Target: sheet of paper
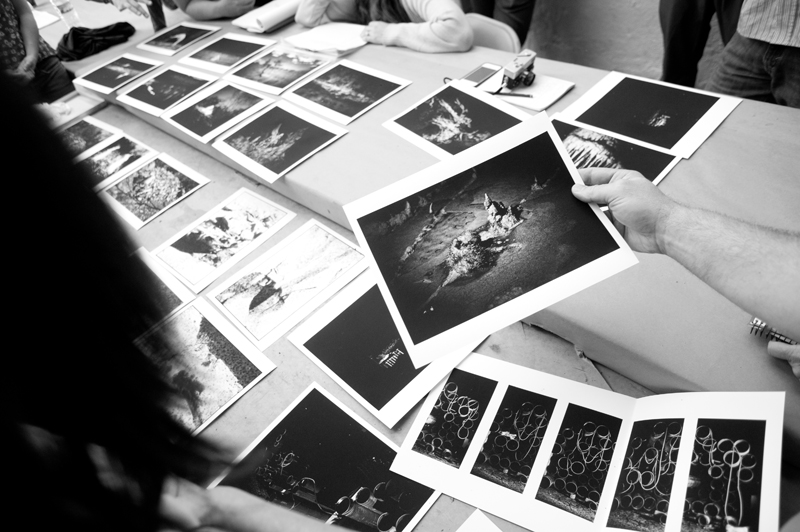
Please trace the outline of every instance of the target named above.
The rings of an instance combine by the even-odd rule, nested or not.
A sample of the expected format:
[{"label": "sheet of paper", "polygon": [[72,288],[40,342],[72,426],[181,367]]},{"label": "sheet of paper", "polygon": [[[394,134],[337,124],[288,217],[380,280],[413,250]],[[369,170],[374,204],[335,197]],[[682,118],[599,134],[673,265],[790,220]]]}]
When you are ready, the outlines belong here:
[{"label": "sheet of paper", "polygon": [[92,69],[73,80],[77,88],[86,88],[104,94],[110,94],[121,87],[163,64],[164,62],[127,53]]},{"label": "sheet of paper", "polygon": [[475,510],[465,522],[458,528],[456,532],[502,532],[484,513],[479,510]]},{"label": "sheet of paper", "polygon": [[122,136],[122,131],[118,128],[113,127],[91,116],[87,116],[68,127],[58,131],[58,135],[65,146],[75,158],[79,160],[107,146]]},{"label": "sheet of paper", "polygon": [[235,33],[226,33],[198,49],[190,55],[180,58],[179,62],[193,67],[200,68],[214,72],[218,74],[222,74],[275,43],[276,40]]},{"label": "sheet of paper", "polygon": [[195,43],[211,34],[220,30],[219,26],[200,24],[192,22],[181,22],[181,23],[163,30],[151,38],[137,45],[137,48],[153,53],[168,56],[172,56],[184,50]]},{"label": "sheet of paper", "polygon": [[362,39],[361,34],[366,26],[357,24],[338,22],[330,22],[316,27],[304,32],[285,38],[284,42],[294,47],[320,53],[339,55],[346,54],[366,45],[366,41]]},{"label": "sheet of paper", "polygon": [[43,28],[60,20],[58,16],[42,10],[36,9],[31,9],[32,12],[37,25],[37,28],[41,30]]},{"label": "sheet of paper", "polygon": [[91,176],[91,184],[97,193],[120,178],[132,169],[137,167],[154,158],[157,154],[156,150],[130,137],[124,135],[120,136],[114,135],[108,143],[102,143],[74,158],[75,163],[85,168],[87,174]]},{"label": "sheet of paper", "polygon": [[165,111],[218,79],[216,75],[187,68],[177,65],[173,65],[167,68],[134,83],[124,88],[117,97],[117,101],[158,117]]},{"label": "sheet of paper", "polygon": [[273,31],[292,21],[300,3],[300,0],[272,0],[266,4],[243,15],[231,21],[233,25],[255,33],[263,33]]},{"label": "sheet of paper", "polygon": [[[549,107],[575,86],[573,82],[536,73],[535,81],[529,86],[522,84],[512,90],[503,88],[501,92],[497,93],[501,86],[503,78],[503,70],[501,69],[487,80],[479,85],[480,89],[514,105],[537,111],[543,111]],[[524,96],[507,96],[511,93]]]}]

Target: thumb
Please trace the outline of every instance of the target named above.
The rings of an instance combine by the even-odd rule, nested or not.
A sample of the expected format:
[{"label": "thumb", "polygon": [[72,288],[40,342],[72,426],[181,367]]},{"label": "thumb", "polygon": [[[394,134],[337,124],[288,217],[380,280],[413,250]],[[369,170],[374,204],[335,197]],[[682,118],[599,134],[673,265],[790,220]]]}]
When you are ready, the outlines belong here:
[{"label": "thumb", "polygon": [[608,185],[602,185],[588,186],[580,184],[575,184],[572,188],[573,195],[578,199],[587,203],[593,202],[600,204],[609,204],[611,197],[611,192]]}]

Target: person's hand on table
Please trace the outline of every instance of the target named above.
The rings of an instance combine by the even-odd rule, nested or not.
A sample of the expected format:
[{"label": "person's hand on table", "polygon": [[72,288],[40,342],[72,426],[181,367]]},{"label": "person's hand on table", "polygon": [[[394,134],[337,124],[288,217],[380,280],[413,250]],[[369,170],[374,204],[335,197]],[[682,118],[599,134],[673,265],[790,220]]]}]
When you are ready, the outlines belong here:
[{"label": "person's hand on table", "polygon": [[369,43],[380,44],[384,44],[384,33],[389,23],[377,21],[371,21],[361,33],[361,38]]},{"label": "person's hand on table", "polygon": [[36,58],[31,58],[26,56],[18,65],[15,69],[6,71],[8,74],[19,83],[26,85],[33,80],[35,76]]},{"label": "person's hand on table", "polygon": [[[111,0],[112,4],[120,11],[129,10],[135,14],[149,19],[149,15],[146,6],[150,6],[152,4],[151,0]],[[144,4],[144,7],[140,4]]]},{"label": "person's hand on table", "polygon": [[800,380],[800,345],[791,345],[783,342],[775,341],[771,341],[768,343],[767,350],[768,354],[776,358],[786,360],[790,366],[795,376]]}]

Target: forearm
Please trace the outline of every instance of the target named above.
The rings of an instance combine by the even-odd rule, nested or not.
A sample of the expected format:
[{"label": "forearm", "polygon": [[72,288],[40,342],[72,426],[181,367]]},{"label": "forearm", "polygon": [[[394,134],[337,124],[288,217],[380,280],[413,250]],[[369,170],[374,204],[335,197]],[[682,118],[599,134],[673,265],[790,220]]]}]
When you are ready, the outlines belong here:
[{"label": "forearm", "polygon": [[18,12],[20,21],[20,33],[22,37],[26,53],[26,58],[35,61],[38,56],[39,48],[39,34],[37,25],[35,19],[31,10],[27,3],[22,0],[24,5],[18,8]]},{"label": "forearm", "polygon": [[303,0],[298,7],[295,17],[296,22],[306,27],[314,27],[329,21],[330,20],[326,13],[331,3],[331,0]]},{"label": "forearm", "polygon": [[442,52],[460,52],[470,50],[473,37],[466,20],[460,21],[458,17],[450,17],[446,17],[420,23],[389,24],[384,33],[383,44],[394,46],[401,46],[418,51],[431,53]]},{"label": "forearm", "polygon": [[226,6],[223,2],[212,0],[175,0],[178,7],[195,20],[211,20],[223,18],[228,18],[229,16],[224,10]]}]

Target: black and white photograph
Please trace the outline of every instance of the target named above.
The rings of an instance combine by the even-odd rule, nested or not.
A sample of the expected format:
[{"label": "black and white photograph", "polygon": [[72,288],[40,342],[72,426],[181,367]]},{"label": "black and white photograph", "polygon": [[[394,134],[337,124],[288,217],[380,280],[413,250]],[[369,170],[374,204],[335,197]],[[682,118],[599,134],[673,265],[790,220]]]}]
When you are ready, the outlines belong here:
[{"label": "black and white photograph", "polygon": [[213,143],[213,147],[265,181],[272,183],[298,165],[345,134],[347,129],[328,123],[311,113],[286,102],[278,102],[234,127]]},{"label": "black and white photograph", "polygon": [[[540,115],[486,144],[485,149],[465,153],[427,169],[344,207],[361,247],[369,254],[380,274],[381,288],[408,349],[422,364],[440,348],[475,338],[479,339],[554,302],[587,286],[595,275],[598,280],[635,263],[636,259],[599,210],[576,199],[570,189],[579,177],[546,117]],[[599,259],[609,260],[608,270]]]},{"label": "black and white photograph", "polygon": [[328,57],[280,47],[275,47],[249,61],[242,66],[225,76],[232,81],[271,94],[277,95],[302,79],[328,64],[332,60]]},{"label": "black and white photograph", "polygon": [[496,381],[456,368],[449,375],[421,431],[416,435],[416,439],[412,447],[413,451],[458,469],[461,465],[478,427],[486,411],[487,405],[497,385]]},{"label": "black and white photograph", "polygon": [[572,122],[563,121],[554,116],[552,123],[577,169],[596,167],[635,170],[657,185],[681,159],[675,155],[621,139]]},{"label": "black and white photograph", "polygon": [[262,109],[274,101],[251,90],[233,85],[222,80],[209,86],[183,101],[161,115],[161,118],[181,131],[202,142],[208,142],[242,120]]},{"label": "black and white photograph", "polygon": [[550,456],[549,462],[536,495],[536,499],[591,522],[595,518],[597,507],[604,488],[609,466],[613,456],[622,421],[620,418],[575,404],[569,404],[563,419]]},{"label": "black and white photograph", "polygon": [[177,66],[171,66],[151,76],[124,89],[117,97],[118,101],[153,115],[158,116],[171,107],[217,79],[215,75]]},{"label": "black and white photograph", "polygon": [[98,191],[115,181],[126,172],[150,159],[155,156],[157,152],[151,148],[132,138],[125,136],[120,136],[104,147],[86,152],[74,160],[78,165],[84,167],[87,174],[91,176],[91,185]]},{"label": "black and white photograph", "polygon": [[616,72],[611,72],[562,113],[562,118],[579,122],[619,136],[624,140],[638,141],[670,151],[687,159],[693,153],[739,103],[739,99]]},{"label": "black and white photograph", "polygon": [[181,58],[179,62],[190,66],[204,69],[218,74],[222,74],[266,48],[275,44],[276,40],[249,35],[234,33],[226,33],[203,46],[191,54]]},{"label": "black and white photograph", "polygon": [[360,250],[354,245],[318,222],[312,219],[273,247],[256,261],[208,294],[209,299],[263,350],[290,329],[322,303],[353,279],[366,268],[366,261]]},{"label": "black and white photograph", "polygon": [[131,54],[125,54],[108,62],[73,80],[74,84],[90,89],[103,94],[108,94],[163,64],[163,62]]},{"label": "black and white photograph", "polygon": [[153,273],[154,286],[156,294],[152,298],[157,304],[161,320],[173,314],[195,299],[195,295],[169,272],[156,260],[152,256],[145,248],[141,247],[136,250],[132,256],[132,260],[138,260]]},{"label": "black and white photograph", "polygon": [[171,404],[170,411],[175,418],[195,434],[201,431],[275,367],[269,359],[245,339],[203,300],[197,300],[164,322],[158,328],[165,330],[165,334],[146,333],[136,341],[137,346],[167,375],[168,380],[180,393],[180,400]]},{"label": "black and white photograph", "polygon": [[316,384],[312,384],[265,430],[244,450],[230,469],[212,483],[210,487],[233,486],[266,500],[334,526],[362,532],[412,530],[438,496],[434,490],[390,471],[389,467],[398,452],[396,446],[365,422],[361,420]]},{"label": "black and white photograph", "polygon": [[445,159],[481,143],[490,138],[516,125],[530,117],[526,112],[483,91],[470,87],[457,80],[446,85],[383,125],[408,141],[440,159]]},{"label": "black and white photograph", "polygon": [[165,154],[160,155],[128,173],[100,192],[100,197],[106,201],[118,215],[137,230],[171,207],[209,182],[205,177]]},{"label": "black and white photograph", "polygon": [[296,214],[248,189],[241,189],[153,251],[154,256],[197,294],[231,267],[265,242],[294,218]]},{"label": "black and white photograph", "polygon": [[153,37],[137,45],[137,48],[154,53],[168,56],[172,56],[185,49],[198,41],[215,32],[220,30],[219,26],[205,25],[190,22],[180,22],[182,23],[166,29],[157,34]]},{"label": "black and white photograph", "polygon": [[760,529],[760,518],[762,502],[762,469],[764,462],[764,449],[766,420],[728,419],[700,419],[697,423],[681,528],[681,532],[722,532],[730,530],[745,530],[756,532]]},{"label": "black and white photograph", "polygon": [[335,122],[346,125],[378,104],[409,85],[409,81],[345,60],[343,60],[330,68],[297,86],[285,95],[286,99],[310,109]]},{"label": "black and white photograph", "polygon": [[639,532],[664,532],[678,460],[678,454],[683,431],[684,420],[677,418],[672,419],[657,419],[636,421],[633,425],[626,450],[624,464],[619,477],[612,507],[607,524],[608,527]]},{"label": "black and white photograph", "polygon": [[470,474],[522,494],[529,480],[532,467],[538,455],[556,404],[556,399],[513,386],[508,386],[485,441]]},{"label": "black and white photograph", "polygon": [[366,271],[347,286],[293,332],[288,339],[382,422],[391,428],[469,353],[468,348],[446,356],[419,368],[414,367],[372,275]]},{"label": "black and white photograph", "polygon": [[66,148],[76,159],[92,151],[96,151],[109,144],[121,136],[122,131],[90,116],[87,116],[70,126],[58,132],[59,137]]}]

